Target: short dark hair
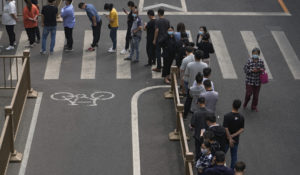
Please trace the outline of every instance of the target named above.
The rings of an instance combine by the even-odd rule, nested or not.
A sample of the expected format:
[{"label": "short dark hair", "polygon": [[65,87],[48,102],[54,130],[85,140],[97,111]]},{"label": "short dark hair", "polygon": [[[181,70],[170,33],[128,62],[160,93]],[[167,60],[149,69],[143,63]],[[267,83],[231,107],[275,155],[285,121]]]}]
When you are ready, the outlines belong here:
[{"label": "short dark hair", "polygon": [[253,54],[255,52],[259,53],[257,54],[260,55],[260,49],[258,48],[253,48],[252,53]]},{"label": "short dark hair", "polygon": [[164,14],[164,9],[163,8],[159,8],[158,11],[158,15],[163,16]]},{"label": "short dark hair", "polygon": [[210,67],[207,67],[203,69],[203,75],[204,77],[208,77],[211,73],[211,71],[212,71]]},{"label": "short dark hair", "polygon": [[198,72],[195,78],[196,82],[198,83],[202,83],[203,79],[203,76],[201,72]]},{"label": "short dark hair", "polygon": [[104,6],[104,10],[109,10],[110,12],[113,8],[113,4],[111,3],[105,3]]},{"label": "short dark hair", "polygon": [[236,162],[236,163],[234,167],[235,171],[238,172],[244,172],[244,171],[246,168],[246,164],[244,162],[240,161]]},{"label": "short dark hair", "polygon": [[225,153],[222,151],[218,151],[215,153],[216,161],[217,163],[221,163],[225,162]]},{"label": "short dark hair", "polygon": [[191,53],[194,51],[194,48],[190,46],[187,46],[186,48],[186,52]]},{"label": "short dark hair", "polygon": [[211,113],[212,114],[208,114],[205,118],[205,121],[210,121],[208,122],[215,123],[216,121],[216,116],[215,115]]},{"label": "short dark hair", "polygon": [[199,60],[203,59],[204,55],[203,51],[199,50],[196,50],[194,53],[195,59]]},{"label": "short dark hair", "polygon": [[215,136],[213,131],[207,130],[206,130],[203,135],[203,138],[205,139],[212,140],[210,141],[214,140]]},{"label": "short dark hair", "polygon": [[205,104],[205,98],[203,97],[199,97],[197,101],[199,104]]},{"label": "short dark hair", "polygon": [[147,13],[147,15],[151,16],[155,16],[155,14],[153,10],[148,10]]},{"label": "short dark hair", "polygon": [[241,106],[241,102],[242,104],[241,100],[237,99],[234,100],[232,105],[234,109],[238,110]]},{"label": "short dark hair", "polygon": [[134,7],[135,5],[133,1],[128,1],[127,5],[130,7]]},{"label": "short dark hair", "polygon": [[204,141],[203,144],[204,146],[210,150],[211,150],[211,146],[210,142],[206,141]]},{"label": "short dark hair", "polygon": [[81,9],[84,5],[86,3],[82,2],[81,2],[77,5],[79,6],[77,7]]},{"label": "short dark hair", "polygon": [[49,3],[52,3],[56,0],[48,0]]},{"label": "short dark hair", "polygon": [[205,88],[209,88],[212,87],[211,81],[208,79],[203,82]]}]

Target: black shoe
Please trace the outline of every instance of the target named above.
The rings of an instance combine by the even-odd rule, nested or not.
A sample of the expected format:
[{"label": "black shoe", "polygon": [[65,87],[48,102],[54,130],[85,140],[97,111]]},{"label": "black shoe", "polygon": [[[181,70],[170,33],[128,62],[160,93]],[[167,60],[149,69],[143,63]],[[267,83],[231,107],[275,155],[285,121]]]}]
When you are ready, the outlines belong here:
[{"label": "black shoe", "polygon": [[124,58],[124,60],[129,61],[133,60],[129,57],[126,58]]}]

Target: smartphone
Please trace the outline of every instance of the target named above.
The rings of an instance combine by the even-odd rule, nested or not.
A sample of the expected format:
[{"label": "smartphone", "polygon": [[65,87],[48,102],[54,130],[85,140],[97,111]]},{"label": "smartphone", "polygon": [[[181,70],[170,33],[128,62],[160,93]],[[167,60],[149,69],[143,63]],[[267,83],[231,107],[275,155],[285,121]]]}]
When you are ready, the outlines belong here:
[{"label": "smartphone", "polygon": [[125,8],[122,8],[125,13],[126,13],[126,12]]}]

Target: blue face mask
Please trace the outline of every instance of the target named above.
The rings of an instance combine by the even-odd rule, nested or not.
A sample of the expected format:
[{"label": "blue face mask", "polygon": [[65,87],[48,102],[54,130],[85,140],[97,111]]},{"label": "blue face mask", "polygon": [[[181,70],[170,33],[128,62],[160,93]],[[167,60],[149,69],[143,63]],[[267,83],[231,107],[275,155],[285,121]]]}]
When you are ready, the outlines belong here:
[{"label": "blue face mask", "polygon": [[199,31],[199,34],[202,35],[205,33],[203,31]]},{"label": "blue face mask", "polygon": [[137,14],[132,14],[132,15],[134,18],[137,17]]},{"label": "blue face mask", "polygon": [[170,35],[173,35],[175,33],[172,31],[168,31],[169,36]]},{"label": "blue face mask", "polygon": [[253,59],[258,59],[259,57],[259,56],[255,54],[253,55],[252,56]]}]

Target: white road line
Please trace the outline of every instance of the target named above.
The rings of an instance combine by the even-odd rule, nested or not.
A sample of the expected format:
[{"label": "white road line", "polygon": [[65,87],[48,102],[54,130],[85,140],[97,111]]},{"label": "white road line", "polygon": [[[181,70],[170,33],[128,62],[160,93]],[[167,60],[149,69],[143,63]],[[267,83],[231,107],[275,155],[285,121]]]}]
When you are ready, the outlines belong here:
[{"label": "white road line", "polygon": [[96,51],[92,52],[88,52],[86,51],[90,46],[93,39],[92,31],[91,30],[87,30],[86,32],[85,30],[84,41],[83,54],[82,61],[81,78],[82,79],[95,79],[96,69]]},{"label": "white road line", "polygon": [[138,102],[139,98],[142,94],[146,92],[154,89],[165,88],[170,88],[170,86],[166,85],[162,85],[160,86],[154,86],[145,88],[140,90],[134,94],[131,100],[131,120],[132,138],[132,146],[133,164],[133,175],[141,175],[140,156],[140,149],[139,136],[138,117]]},{"label": "white road line", "polygon": [[299,59],[296,54],[292,46],[286,36],[284,32],[280,31],[272,31],[272,34],[283,55],[287,63],[289,68],[292,73],[294,78],[298,80],[300,79],[300,63]]},{"label": "white road line", "polygon": [[116,62],[117,66],[116,73],[116,78],[119,79],[131,79],[131,61],[126,61],[123,59],[129,55],[122,55],[120,54],[121,50],[123,50],[125,45],[126,37],[127,30],[118,30],[117,37],[117,45]]},{"label": "white road line", "polygon": [[181,0],[182,11],[183,10],[185,12],[187,12],[187,9],[186,0]]},{"label": "white road line", "polygon": [[190,30],[188,30],[186,31],[189,36],[189,41],[192,42],[193,42],[193,39],[192,34]]},{"label": "white road line", "polygon": [[21,165],[18,175],[25,175],[28,161],[31,148],[32,143],[35,130],[38,118],[38,116],[42,99],[43,93],[41,92],[39,92],[38,95],[34,109],[29,131],[26,143],[25,148],[23,155],[23,159]]},{"label": "white road line", "polygon": [[[260,47],[257,41],[253,32],[251,31],[241,31],[241,34],[243,38],[245,44],[247,48],[248,52],[251,57],[252,53],[252,49],[256,47],[259,48],[260,48]],[[273,79],[273,77],[271,73],[268,65],[266,61],[262,51],[261,50],[260,57],[264,62],[266,70],[268,74],[269,79]]]},{"label": "white road line", "polygon": [[144,7],[144,0],[139,0],[139,4],[138,8],[139,12],[143,13],[142,12]]},{"label": "white road line", "polygon": [[148,6],[143,8],[143,10],[148,11],[146,10],[154,9],[162,7],[175,10],[179,11],[183,11],[183,9],[175,6],[163,3],[158,3],[160,4],[156,4]]},{"label": "white road line", "polygon": [[[174,16],[180,15],[181,16],[293,16],[289,13],[281,12],[170,12],[166,11],[165,14],[165,15]],[[81,11],[79,12],[75,12],[75,15],[78,16],[86,15],[86,12]],[[141,12],[142,11],[141,8],[144,8],[139,6],[140,11],[141,13],[138,15],[147,15],[147,12]],[[123,13],[120,13],[117,15],[121,16],[125,16],[127,14]],[[102,15],[108,12],[98,12],[99,15]]]},{"label": "white road line", "polygon": [[59,79],[61,65],[63,52],[64,44],[65,40],[65,36],[63,31],[57,31],[56,34],[56,39],[55,48],[53,54],[48,56],[48,59],[45,73],[44,78],[46,80],[52,80]]},{"label": "white road line", "polygon": [[[9,74],[8,79],[8,81],[11,77],[13,81],[14,80],[17,80],[17,67],[18,69],[18,77],[20,78],[22,71],[22,61],[21,59],[17,59],[17,62],[16,59],[14,59],[12,64],[11,69],[12,75]],[[15,55],[20,56],[24,55],[23,54],[24,49],[25,51],[26,42],[28,41],[28,37],[27,36],[26,31],[22,31],[19,42],[17,46],[17,50],[15,54]]]},{"label": "white road line", "polygon": [[216,55],[222,74],[224,79],[237,79],[237,76],[235,71],[227,48],[222,34],[221,31],[209,31],[210,33],[212,42],[215,48]]}]

